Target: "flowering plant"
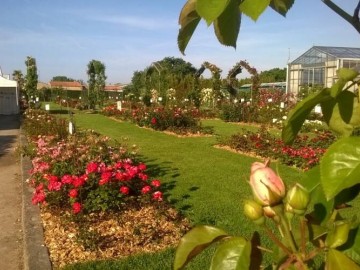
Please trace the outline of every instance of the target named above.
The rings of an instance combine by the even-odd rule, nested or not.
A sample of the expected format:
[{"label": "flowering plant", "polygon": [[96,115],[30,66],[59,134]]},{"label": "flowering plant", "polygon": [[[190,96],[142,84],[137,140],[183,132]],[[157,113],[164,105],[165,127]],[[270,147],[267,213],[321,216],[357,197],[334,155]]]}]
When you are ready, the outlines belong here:
[{"label": "flowering plant", "polygon": [[[287,189],[280,176],[271,169],[268,162],[262,163],[256,162],[251,166],[249,183],[253,192],[253,198],[245,202],[244,213],[248,218],[261,227],[277,248],[273,249],[279,255],[274,257],[270,265],[261,265],[262,256],[261,251],[269,251],[262,247],[256,231],[250,241],[240,236],[231,236],[221,229],[209,226],[198,226],[189,231],[181,240],[177,249],[174,264],[174,269],[183,269],[188,262],[202,251],[214,243],[218,244],[211,263],[211,269],[323,269],[360,269],[360,245],[359,222],[357,218],[346,211],[350,204],[358,195],[360,191],[360,182],[359,178],[360,166],[360,139],[355,132],[360,126],[359,112],[360,114],[359,96],[348,89],[359,84],[358,72],[350,69],[340,69],[337,74],[339,79],[330,89],[326,88],[304,99],[289,113],[287,121],[282,132],[283,141],[290,144],[295,140],[298,133],[307,116],[317,104],[321,105],[325,120],[331,129],[341,135],[341,138],[331,145],[321,159],[320,164],[307,172],[301,182]],[[270,226],[269,222],[273,222],[276,226]]]},{"label": "flowering plant", "polygon": [[123,203],[129,202],[134,198],[146,198],[158,201],[162,201],[161,182],[150,178],[146,171],[146,165],[136,161],[136,157],[124,145],[118,144],[110,145],[108,137],[104,137],[92,132],[88,131],[78,133],[65,139],[58,140],[56,136],[39,136],[34,139],[27,152],[31,159],[33,167],[30,172],[29,183],[35,188],[32,200],[33,204],[45,204],[62,208],[72,208],[73,213],[114,210],[119,209]]}]

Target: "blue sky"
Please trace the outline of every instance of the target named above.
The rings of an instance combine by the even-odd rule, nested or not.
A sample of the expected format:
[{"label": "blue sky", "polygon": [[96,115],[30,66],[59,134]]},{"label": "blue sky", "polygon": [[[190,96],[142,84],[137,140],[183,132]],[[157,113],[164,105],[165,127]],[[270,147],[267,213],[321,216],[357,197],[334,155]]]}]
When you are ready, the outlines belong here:
[{"label": "blue sky", "polygon": [[[360,35],[346,22],[332,11],[319,0],[297,0],[285,19],[269,8],[256,23],[244,16],[242,20],[241,30],[237,43],[237,49],[220,45],[215,38],[212,26],[208,28],[204,22],[200,24],[188,46],[185,57],[177,49],[178,17],[185,0],[105,0],[101,1],[89,0],[2,0],[0,10],[0,66],[4,74],[11,74],[14,70],[19,69],[26,73],[24,61],[28,55],[36,59],[40,81],[47,82],[53,77],[62,75],[76,79],[87,81],[86,69],[89,62],[93,59],[103,62],[106,67],[107,83],[129,83],[134,71],[142,70],[154,62],[169,56],[182,58],[199,68],[205,60],[215,64],[223,70],[222,76],[225,77],[228,71],[240,60],[245,60],[260,71],[277,67],[281,68],[285,67],[290,55],[290,60],[294,60],[313,45],[330,46],[360,47]],[[333,0],[351,13],[358,0]],[[238,77],[248,76],[246,72]],[[210,76],[207,70],[205,77]]]}]

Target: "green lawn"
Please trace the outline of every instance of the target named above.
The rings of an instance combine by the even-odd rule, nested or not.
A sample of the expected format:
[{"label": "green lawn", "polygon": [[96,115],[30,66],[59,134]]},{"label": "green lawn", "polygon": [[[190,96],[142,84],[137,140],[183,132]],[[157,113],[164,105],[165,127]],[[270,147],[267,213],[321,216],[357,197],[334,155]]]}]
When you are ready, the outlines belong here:
[{"label": "green lawn", "polygon": [[[255,226],[242,215],[242,203],[244,199],[251,197],[250,187],[247,183],[250,173],[250,165],[256,159],[212,147],[217,141],[216,136],[227,136],[243,129],[240,125],[225,123],[219,120],[204,120],[202,125],[213,126],[216,135],[209,137],[180,138],[155,131],[138,127],[128,122],[118,122],[97,114],[75,114],[75,123],[77,127],[95,130],[114,139],[121,140],[125,138],[129,145],[136,144],[140,149],[140,158],[148,165],[151,175],[162,180],[165,190],[166,199],[175,207],[191,220],[192,224],[205,224],[217,226],[232,234],[240,234],[249,238]],[[157,254],[147,254],[131,257],[125,260],[119,261],[94,262],[65,267],[68,269],[171,269],[174,254],[174,250],[170,249]],[[274,165],[286,183],[300,179],[300,172],[282,165]],[[196,260],[186,269],[207,269],[209,258],[206,254]]]}]

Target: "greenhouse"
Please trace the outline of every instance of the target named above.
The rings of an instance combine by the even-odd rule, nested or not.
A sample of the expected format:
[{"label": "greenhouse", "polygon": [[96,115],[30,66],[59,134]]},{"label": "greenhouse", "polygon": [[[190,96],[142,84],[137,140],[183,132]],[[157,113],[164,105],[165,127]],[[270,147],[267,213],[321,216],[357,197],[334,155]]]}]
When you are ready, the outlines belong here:
[{"label": "greenhouse", "polygon": [[293,61],[288,64],[287,77],[287,93],[292,93],[296,95],[303,89],[308,89],[312,87],[330,87],[337,79],[336,70],[343,67],[346,68],[353,68],[360,71],[360,48],[337,47],[321,46],[313,46],[313,47]]}]

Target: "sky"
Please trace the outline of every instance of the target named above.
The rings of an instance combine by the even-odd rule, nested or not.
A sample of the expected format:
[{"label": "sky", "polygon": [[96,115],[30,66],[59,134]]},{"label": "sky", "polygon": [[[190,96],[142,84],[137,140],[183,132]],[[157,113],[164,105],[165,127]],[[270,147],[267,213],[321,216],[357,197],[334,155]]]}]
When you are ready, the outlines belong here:
[{"label": "sky", "polygon": [[[55,76],[66,76],[73,79],[87,81],[87,65],[92,59],[102,61],[106,67],[107,84],[122,83],[130,83],[134,71],[142,71],[152,63],[167,57],[181,58],[199,68],[205,60],[223,69],[222,76],[225,77],[230,69],[241,60],[245,60],[259,71],[286,67],[287,62],[294,60],[313,46],[360,47],[360,34],[347,22],[332,11],[320,0],[297,0],[285,18],[269,8],[265,12],[256,22],[245,16],[242,17],[241,27],[236,49],[221,45],[216,39],[212,26],[208,27],[203,20],[199,25],[188,45],[184,57],[177,48],[178,18],[185,0],[51,0],[1,0],[0,11],[0,66],[4,74],[12,74],[14,70],[21,70],[26,75],[25,58],[30,55],[36,59],[39,81],[48,82]],[[333,0],[351,15],[358,0]],[[237,77],[250,77],[245,71]],[[210,77],[210,71],[204,71],[204,77]]]}]

